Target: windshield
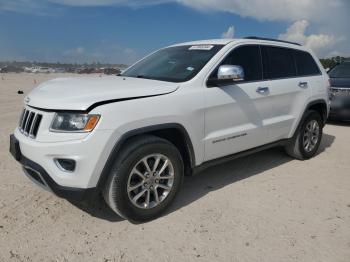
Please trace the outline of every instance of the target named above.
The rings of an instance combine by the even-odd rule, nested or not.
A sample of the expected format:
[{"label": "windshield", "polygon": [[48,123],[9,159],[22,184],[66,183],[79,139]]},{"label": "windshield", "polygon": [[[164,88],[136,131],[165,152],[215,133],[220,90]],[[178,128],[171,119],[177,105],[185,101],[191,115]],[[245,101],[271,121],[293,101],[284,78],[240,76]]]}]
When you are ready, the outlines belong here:
[{"label": "windshield", "polygon": [[166,48],[158,51],[142,60],[121,74],[122,76],[143,78],[150,79],[173,82],[183,82],[192,79],[223,46],[224,45],[195,45],[191,46],[179,46]]},{"label": "windshield", "polygon": [[336,66],[329,72],[329,76],[332,78],[350,78],[350,63],[343,63]]}]

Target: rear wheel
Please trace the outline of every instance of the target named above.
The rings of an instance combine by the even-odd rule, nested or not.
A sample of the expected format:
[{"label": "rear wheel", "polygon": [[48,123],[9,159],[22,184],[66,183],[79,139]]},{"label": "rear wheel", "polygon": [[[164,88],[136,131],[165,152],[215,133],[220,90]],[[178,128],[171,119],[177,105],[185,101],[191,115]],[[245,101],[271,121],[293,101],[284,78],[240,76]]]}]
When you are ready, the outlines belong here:
[{"label": "rear wheel", "polygon": [[309,110],[306,114],[303,119],[301,125],[292,139],[291,143],[285,147],[287,154],[295,158],[302,160],[311,158],[315,155],[319,147],[322,137],[323,132],[322,127],[323,129],[322,119],[319,113],[313,110]]},{"label": "rear wheel", "polygon": [[176,147],[166,140],[152,136],[143,136],[128,141],[127,146],[122,149],[114,164],[104,190],[104,197],[109,206],[118,214],[124,218],[132,221],[139,222],[149,220],[158,216],[170,205],[179,189],[183,178],[183,164],[181,156]]}]

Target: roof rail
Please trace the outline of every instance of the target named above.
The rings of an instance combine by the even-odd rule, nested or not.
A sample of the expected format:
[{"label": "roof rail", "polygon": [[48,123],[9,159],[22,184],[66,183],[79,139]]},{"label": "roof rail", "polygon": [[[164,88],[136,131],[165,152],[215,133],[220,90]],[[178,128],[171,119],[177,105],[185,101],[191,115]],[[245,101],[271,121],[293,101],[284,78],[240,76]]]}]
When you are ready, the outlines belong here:
[{"label": "roof rail", "polygon": [[253,36],[247,36],[249,37],[244,37],[244,39],[248,39],[263,40],[272,41],[286,43],[292,44],[296,45],[301,46],[301,44],[293,42],[281,40],[268,38],[265,38]]}]

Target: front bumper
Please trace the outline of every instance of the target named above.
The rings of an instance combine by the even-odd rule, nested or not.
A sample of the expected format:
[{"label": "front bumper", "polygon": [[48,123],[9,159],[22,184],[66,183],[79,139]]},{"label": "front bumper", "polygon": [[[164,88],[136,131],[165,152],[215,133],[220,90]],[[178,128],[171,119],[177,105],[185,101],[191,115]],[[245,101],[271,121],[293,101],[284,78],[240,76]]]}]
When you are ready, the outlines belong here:
[{"label": "front bumper", "polygon": [[78,188],[62,186],[56,183],[46,171],[44,168],[37,163],[29,159],[22,154],[20,149],[19,142],[16,137],[12,134],[10,137],[10,152],[17,161],[21,164],[25,174],[26,174],[29,179],[39,186],[51,192],[60,197],[71,201],[78,202],[89,202],[93,200],[97,196],[98,192],[97,187],[91,188]]},{"label": "front bumper", "polygon": [[[56,137],[60,135],[64,137],[64,134],[56,133],[50,133],[52,142],[42,142],[38,139],[33,139],[24,135],[16,128],[14,135],[19,142],[21,154],[32,161],[39,164],[50,176],[56,183],[62,186],[76,188],[92,188],[97,186],[98,181],[107,159],[114,145],[114,141],[110,142],[112,131],[108,130],[95,130],[83,139],[79,139],[62,141],[56,141]],[[68,159],[73,160],[77,163],[74,172],[66,172],[57,166],[55,159]],[[46,131],[41,130],[41,134]]]}]

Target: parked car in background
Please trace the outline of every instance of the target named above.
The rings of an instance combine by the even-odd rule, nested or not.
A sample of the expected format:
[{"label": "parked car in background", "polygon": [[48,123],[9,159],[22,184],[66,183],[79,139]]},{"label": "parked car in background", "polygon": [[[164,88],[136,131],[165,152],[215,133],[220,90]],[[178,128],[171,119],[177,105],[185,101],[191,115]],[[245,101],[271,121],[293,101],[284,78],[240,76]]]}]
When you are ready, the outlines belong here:
[{"label": "parked car in background", "polygon": [[54,71],[54,69],[47,67],[39,67],[36,73],[53,73]]},{"label": "parked car in background", "polygon": [[28,73],[32,73],[33,71],[33,67],[24,67],[24,72]]},{"label": "parked car in background", "polygon": [[82,68],[77,68],[76,71],[76,73],[81,74],[90,74],[95,72],[95,68],[87,67],[80,67]]},{"label": "parked car in background", "polygon": [[24,72],[31,73],[36,73],[39,69],[39,67],[37,66],[34,66],[30,67],[24,67]]},{"label": "parked car in background", "polygon": [[54,73],[65,73],[66,71],[66,69],[64,68],[55,68],[53,69]]},{"label": "parked car in background", "polygon": [[121,70],[117,68],[104,68],[103,72],[105,73],[103,74],[112,75],[117,75],[121,73]]},{"label": "parked car in background", "polygon": [[0,71],[0,73],[18,73],[23,72],[23,68],[16,66],[12,65],[8,65],[3,67],[2,67]]},{"label": "parked car in background", "polygon": [[53,73],[54,71],[54,69],[47,67],[33,66],[35,67],[25,67],[24,70],[25,72],[32,73]]},{"label": "parked car in background", "polygon": [[350,120],[350,61],[346,59],[346,61],[342,63],[337,65],[328,72],[330,79],[330,99],[331,107],[330,112],[329,119],[336,120]]}]

